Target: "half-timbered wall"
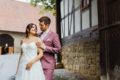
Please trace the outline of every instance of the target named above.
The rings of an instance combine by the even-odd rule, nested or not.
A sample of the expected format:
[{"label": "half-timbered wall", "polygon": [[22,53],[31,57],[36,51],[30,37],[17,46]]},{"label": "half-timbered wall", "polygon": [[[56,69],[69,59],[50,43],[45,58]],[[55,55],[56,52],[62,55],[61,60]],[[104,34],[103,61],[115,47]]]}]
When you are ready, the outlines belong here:
[{"label": "half-timbered wall", "polygon": [[[61,3],[61,36],[62,38],[66,37],[70,35],[72,35],[78,32],[80,32],[87,29],[91,27],[97,26],[98,24],[98,17],[97,4],[97,0],[92,0],[87,7],[82,9],[81,4],[82,6],[81,0],[62,0]],[[90,0],[86,0],[88,1]]]},{"label": "half-timbered wall", "polygon": [[100,64],[99,55],[99,47],[98,30],[97,32],[98,24],[98,15],[97,0],[61,0],[60,5],[60,11],[61,15],[60,24],[61,25],[60,27],[62,43],[62,62],[65,68],[66,69],[81,75],[89,77],[89,79],[87,80],[99,80],[100,72],[100,67],[99,62]]}]

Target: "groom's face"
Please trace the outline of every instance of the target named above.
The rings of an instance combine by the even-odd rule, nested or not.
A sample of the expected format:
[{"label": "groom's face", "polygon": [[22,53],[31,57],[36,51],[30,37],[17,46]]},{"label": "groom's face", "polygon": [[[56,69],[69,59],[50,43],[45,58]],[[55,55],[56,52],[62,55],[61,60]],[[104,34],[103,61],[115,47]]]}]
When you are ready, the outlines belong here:
[{"label": "groom's face", "polygon": [[39,23],[41,31],[43,31],[43,32],[47,30],[48,28],[48,26],[43,23],[45,22],[41,22]]}]

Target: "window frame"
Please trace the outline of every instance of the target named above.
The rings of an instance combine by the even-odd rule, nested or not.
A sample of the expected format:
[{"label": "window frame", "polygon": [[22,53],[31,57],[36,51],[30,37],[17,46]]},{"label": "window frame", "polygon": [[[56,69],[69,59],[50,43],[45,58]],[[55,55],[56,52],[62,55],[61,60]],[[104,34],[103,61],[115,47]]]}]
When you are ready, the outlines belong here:
[{"label": "window frame", "polygon": [[81,0],[81,10],[83,11],[89,8],[90,6],[90,0]]}]

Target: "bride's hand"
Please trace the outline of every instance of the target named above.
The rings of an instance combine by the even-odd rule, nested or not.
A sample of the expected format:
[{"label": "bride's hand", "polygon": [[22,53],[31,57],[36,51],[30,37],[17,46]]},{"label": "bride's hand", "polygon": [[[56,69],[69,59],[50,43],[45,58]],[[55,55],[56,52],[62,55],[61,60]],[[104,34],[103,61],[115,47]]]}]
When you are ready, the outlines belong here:
[{"label": "bride's hand", "polygon": [[28,63],[26,66],[26,70],[30,70],[30,69],[32,66],[32,62]]}]

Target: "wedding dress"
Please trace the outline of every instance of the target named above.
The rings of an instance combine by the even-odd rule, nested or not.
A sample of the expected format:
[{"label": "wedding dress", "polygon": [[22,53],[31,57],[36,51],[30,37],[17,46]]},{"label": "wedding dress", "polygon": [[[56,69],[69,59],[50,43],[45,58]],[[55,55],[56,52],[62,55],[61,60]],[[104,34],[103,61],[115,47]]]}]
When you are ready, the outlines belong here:
[{"label": "wedding dress", "polygon": [[18,71],[16,75],[16,79],[14,80],[45,80],[45,78],[44,74],[40,60],[34,63],[30,69],[31,70],[26,70],[26,65],[31,61],[37,56],[37,50],[38,52],[37,47],[35,43],[36,42],[32,42],[28,44],[24,43],[21,45],[22,51],[23,51],[22,56],[19,67]]}]

